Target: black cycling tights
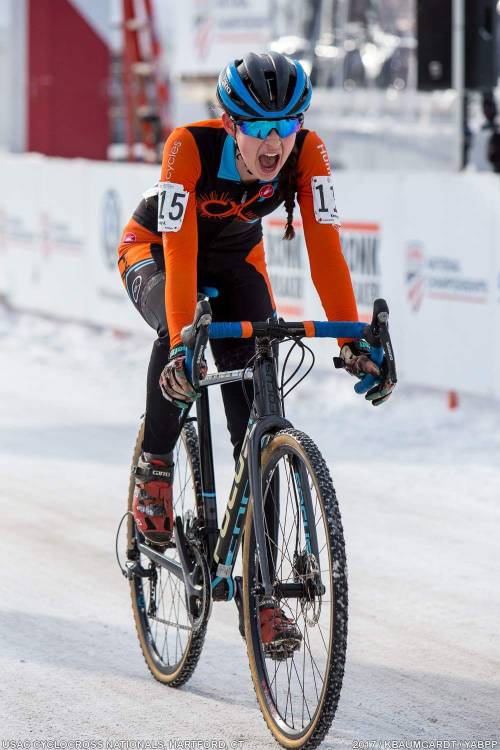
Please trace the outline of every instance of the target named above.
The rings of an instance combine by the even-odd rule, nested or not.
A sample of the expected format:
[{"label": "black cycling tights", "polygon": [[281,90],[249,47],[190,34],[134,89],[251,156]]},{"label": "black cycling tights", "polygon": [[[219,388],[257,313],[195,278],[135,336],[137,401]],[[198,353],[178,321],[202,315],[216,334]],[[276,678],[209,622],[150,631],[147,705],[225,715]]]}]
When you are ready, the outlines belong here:
[{"label": "black cycling tights", "polygon": [[[145,428],[143,450],[150,453],[163,454],[173,450],[179,434],[179,421],[182,411],[164,398],[158,383],[160,375],[168,361],[169,353],[169,340],[165,312],[165,276],[153,261],[135,270],[133,266],[127,274],[127,290],[134,305],[148,324],[158,332],[158,338],[153,345],[148,371]],[[265,320],[275,314],[265,280],[251,265],[245,263],[235,268],[233,272],[221,278],[207,280],[207,285],[218,287],[219,296],[211,301],[213,320]],[[240,382],[222,386],[222,394],[228,428],[236,460],[240,453],[249,417],[249,409]],[[254,354],[254,340],[228,340],[210,342],[218,371],[243,368]],[[251,385],[247,384],[250,403],[253,397]]]}]

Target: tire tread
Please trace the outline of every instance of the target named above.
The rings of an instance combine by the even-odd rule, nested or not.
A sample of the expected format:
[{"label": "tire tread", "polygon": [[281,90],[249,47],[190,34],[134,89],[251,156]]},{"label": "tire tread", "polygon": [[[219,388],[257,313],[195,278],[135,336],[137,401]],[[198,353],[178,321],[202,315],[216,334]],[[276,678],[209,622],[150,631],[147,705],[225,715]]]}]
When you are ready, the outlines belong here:
[{"label": "tire tread", "polygon": [[[322,742],[329,730],[335,716],[340,696],[344,674],[347,639],[348,605],[347,570],[343,530],[338,502],[329,469],[320,451],[311,438],[300,430],[287,428],[276,433],[268,446],[268,450],[272,452],[272,443],[277,437],[286,436],[296,442],[304,454],[316,477],[328,524],[328,533],[333,559],[337,564],[337,569],[334,573],[335,583],[335,614],[334,635],[335,653],[325,678],[326,687],[319,716],[309,737],[301,745],[295,740],[289,740],[278,730],[266,712],[262,711],[266,724],[276,740],[283,747],[304,750],[313,750]],[[252,666],[253,656],[247,640],[247,647],[254,689],[259,704],[266,701],[257,678],[257,670]]]}]

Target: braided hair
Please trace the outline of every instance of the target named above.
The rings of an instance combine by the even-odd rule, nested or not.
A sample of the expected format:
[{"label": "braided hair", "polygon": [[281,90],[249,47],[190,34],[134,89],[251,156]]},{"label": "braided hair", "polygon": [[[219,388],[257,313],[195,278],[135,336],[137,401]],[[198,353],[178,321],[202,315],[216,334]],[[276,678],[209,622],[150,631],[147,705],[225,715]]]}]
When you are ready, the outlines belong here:
[{"label": "braided hair", "polygon": [[295,231],[293,225],[293,214],[295,205],[296,183],[296,177],[298,157],[298,149],[295,144],[280,174],[279,183],[279,189],[280,193],[284,198],[284,203],[287,214],[287,220],[283,239],[288,240],[294,239],[295,235]]}]

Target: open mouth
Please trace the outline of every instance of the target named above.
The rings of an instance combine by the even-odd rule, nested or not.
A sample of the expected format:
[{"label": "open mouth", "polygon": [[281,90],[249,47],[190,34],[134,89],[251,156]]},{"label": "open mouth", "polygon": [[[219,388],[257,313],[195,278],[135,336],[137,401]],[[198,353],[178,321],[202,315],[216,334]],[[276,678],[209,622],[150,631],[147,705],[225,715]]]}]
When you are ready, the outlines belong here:
[{"label": "open mouth", "polygon": [[259,164],[261,168],[265,172],[273,172],[276,168],[279,162],[280,157],[279,154],[261,154],[258,158]]}]

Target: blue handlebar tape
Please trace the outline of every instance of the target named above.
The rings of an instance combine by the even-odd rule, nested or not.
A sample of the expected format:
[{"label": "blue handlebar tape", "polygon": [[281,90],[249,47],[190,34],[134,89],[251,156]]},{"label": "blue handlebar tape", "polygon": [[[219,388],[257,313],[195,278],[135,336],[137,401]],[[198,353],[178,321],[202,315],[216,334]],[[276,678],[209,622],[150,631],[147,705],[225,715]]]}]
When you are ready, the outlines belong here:
[{"label": "blue handlebar tape", "polygon": [[[362,338],[366,324],[362,322],[341,322],[313,321],[316,337],[347,338]],[[209,335],[211,339],[226,338],[242,338],[242,327],[240,322],[226,322],[224,323],[211,323],[209,329]]]},{"label": "blue handlebar tape", "polygon": [[316,337],[347,338],[355,338],[359,339],[363,337],[363,333],[366,327],[366,323],[360,322],[341,322],[319,321],[313,321]]},{"label": "blue handlebar tape", "polygon": [[223,322],[221,323],[212,323],[209,327],[209,336],[211,339],[234,338],[242,338],[242,327],[240,322]]}]

